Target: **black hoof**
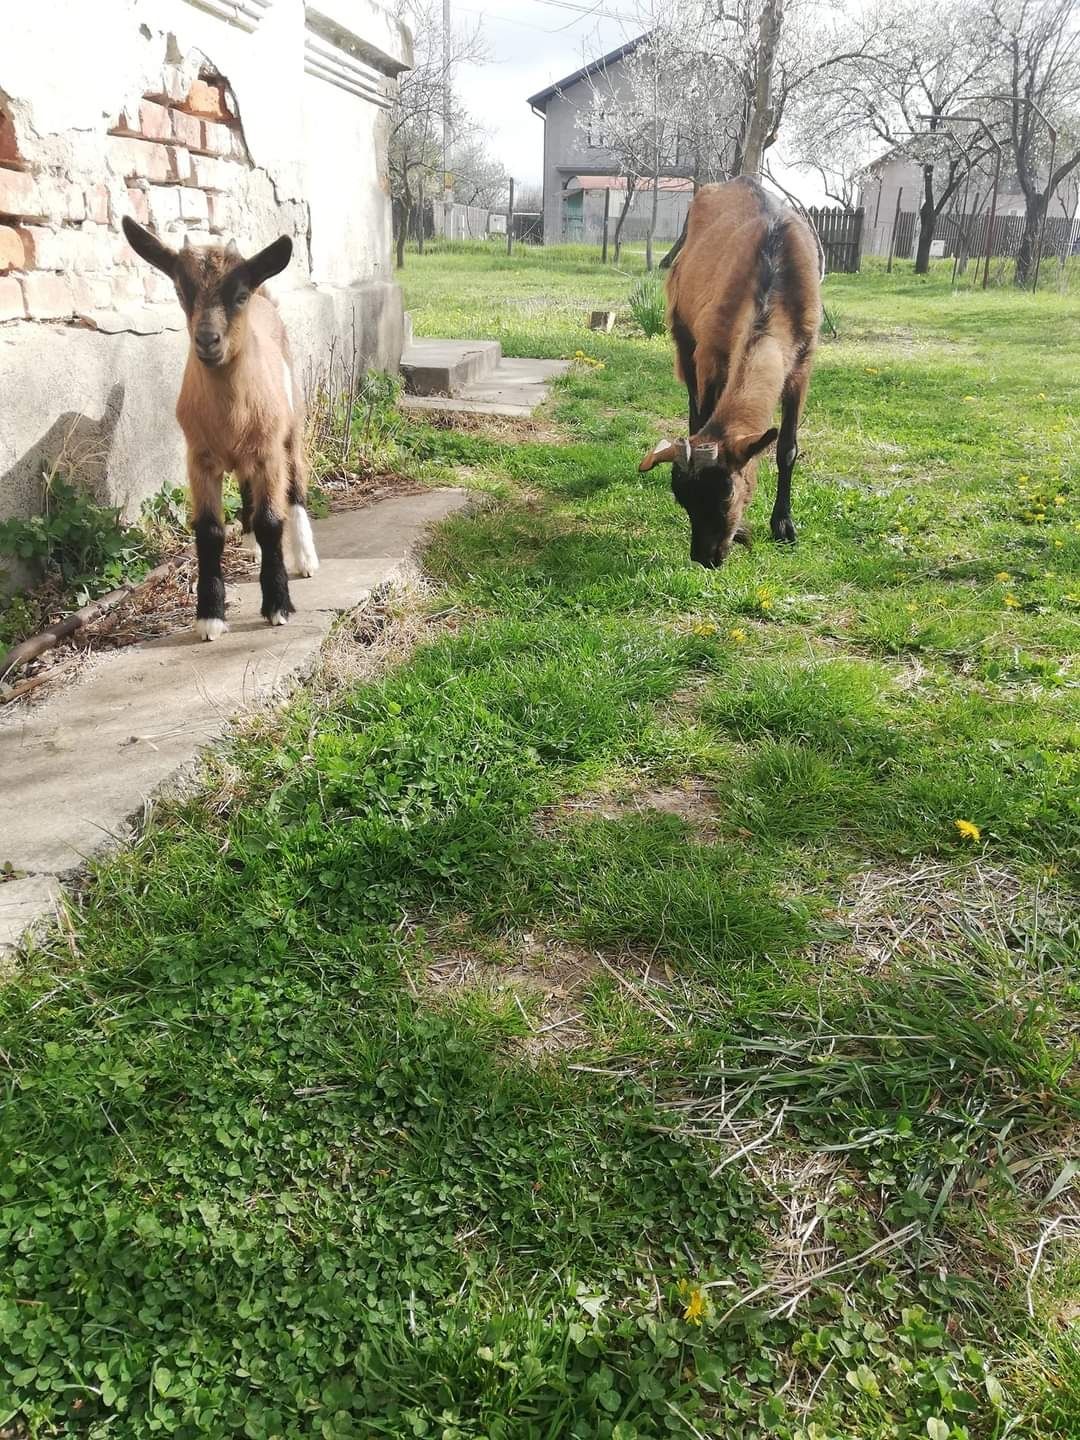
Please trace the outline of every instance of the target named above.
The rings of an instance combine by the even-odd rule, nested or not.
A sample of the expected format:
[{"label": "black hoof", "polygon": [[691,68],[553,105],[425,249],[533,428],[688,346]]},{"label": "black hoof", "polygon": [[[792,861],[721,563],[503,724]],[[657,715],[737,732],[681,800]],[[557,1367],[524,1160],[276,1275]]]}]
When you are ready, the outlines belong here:
[{"label": "black hoof", "polygon": [[740,526],[734,533],[732,538],[734,543],[744,546],[748,551],[752,550],[752,538],[748,528]]},{"label": "black hoof", "polygon": [[790,516],[775,516],[771,517],[771,532],[773,540],[778,543],[791,544],[796,543],[796,532]]}]

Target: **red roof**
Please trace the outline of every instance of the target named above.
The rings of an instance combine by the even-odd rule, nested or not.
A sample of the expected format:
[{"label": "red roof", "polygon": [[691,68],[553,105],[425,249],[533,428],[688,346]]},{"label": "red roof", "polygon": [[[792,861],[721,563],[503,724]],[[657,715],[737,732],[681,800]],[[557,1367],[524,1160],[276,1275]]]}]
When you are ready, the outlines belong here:
[{"label": "red roof", "polygon": [[[566,189],[595,190],[625,190],[627,186],[626,176],[599,175],[595,176],[577,175],[570,178],[566,184]],[[682,193],[693,192],[693,183],[690,179],[661,176],[658,181],[658,190]],[[652,191],[652,179],[643,177],[636,182],[636,191]]]}]

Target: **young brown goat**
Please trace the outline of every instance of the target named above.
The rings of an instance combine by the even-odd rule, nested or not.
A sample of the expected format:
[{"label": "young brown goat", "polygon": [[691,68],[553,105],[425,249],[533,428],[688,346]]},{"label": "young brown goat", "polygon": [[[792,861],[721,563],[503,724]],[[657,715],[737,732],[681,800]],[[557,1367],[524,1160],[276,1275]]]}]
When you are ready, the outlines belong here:
[{"label": "young brown goat", "polygon": [[248,260],[234,246],[172,249],[126,216],[122,227],[134,251],[172,279],[186,315],[191,344],[175,414],[185,435],[198,564],[196,635],[212,641],[226,631],[222,558],[224,543],[222,484],[225,470],[236,473],[241,493],[244,543],[261,561],[262,614],[271,625],[284,625],[293,611],[283,550],[286,538],[298,575],[312,576],[319,567],[306,508],[307,470],[303,449],[304,425],[302,394],[293,372],[287,337],[276,304],[258,288],[290,262],[293,241],[283,236]]},{"label": "young brown goat", "polygon": [[[795,541],[790,509],[792,472],[798,454],[797,436],[820,320],[820,272],[817,240],[805,222],[762,189],[758,182],[745,178],[702,188],[694,197],[667,283],[669,324],[676,348],[676,374],[686,385],[689,397],[689,440],[659,443],[638,467],[643,473],[659,463],[672,462],[672,492],[691,520],[691,559],[711,569],[723,563],[734,543],[750,544],[743,517],[756,487],[757,457],[777,439],[778,484],[770,526],[775,541]],[[782,409],[780,430],[771,427],[778,405]]]}]

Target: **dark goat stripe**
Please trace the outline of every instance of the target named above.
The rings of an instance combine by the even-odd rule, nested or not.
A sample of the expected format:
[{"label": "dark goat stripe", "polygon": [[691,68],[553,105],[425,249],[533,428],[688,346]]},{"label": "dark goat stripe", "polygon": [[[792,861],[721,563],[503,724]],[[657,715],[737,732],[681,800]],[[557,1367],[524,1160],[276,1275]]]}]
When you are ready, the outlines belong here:
[{"label": "dark goat stripe", "polygon": [[755,297],[754,337],[758,337],[767,331],[771,316],[772,306],[782,276],[786,272],[790,273],[790,268],[783,265],[786,231],[786,220],[781,217],[771,222],[762,239],[759,254],[757,285]]}]

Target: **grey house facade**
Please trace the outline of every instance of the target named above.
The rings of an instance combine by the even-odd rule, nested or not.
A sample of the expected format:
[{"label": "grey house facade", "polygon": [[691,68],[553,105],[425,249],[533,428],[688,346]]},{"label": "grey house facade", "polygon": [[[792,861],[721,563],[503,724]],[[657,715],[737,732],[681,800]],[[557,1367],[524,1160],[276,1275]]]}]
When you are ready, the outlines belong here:
[{"label": "grey house facade", "polygon": [[[528,98],[528,105],[544,121],[543,228],[545,245],[580,240],[597,243],[602,235],[603,189],[610,189],[611,232],[626,196],[626,181],[620,177],[619,155],[610,147],[602,125],[582,123],[593,107],[595,87],[602,79],[603,87],[621,98],[626,84],[625,59],[647,38],[641,35]],[[692,186],[670,183],[688,178],[690,169],[675,162],[661,179],[656,238],[674,238],[680,232],[692,193]],[[638,182],[624,233],[626,239],[641,239],[653,198],[651,182]],[[607,185],[597,184],[607,177]]]}]

